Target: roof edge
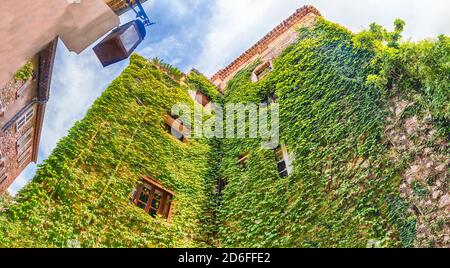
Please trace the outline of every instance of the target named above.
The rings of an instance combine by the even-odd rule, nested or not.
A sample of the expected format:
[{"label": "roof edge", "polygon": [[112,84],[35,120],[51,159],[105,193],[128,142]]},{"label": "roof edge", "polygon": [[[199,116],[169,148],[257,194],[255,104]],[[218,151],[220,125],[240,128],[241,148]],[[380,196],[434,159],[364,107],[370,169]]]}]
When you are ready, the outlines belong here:
[{"label": "roof edge", "polygon": [[298,9],[297,9],[295,13],[278,25],[255,44],[250,48],[242,54],[226,67],[220,70],[210,78],[211,81],[215,81],[217,79],[224,79],[230,75],[242,65],[242,62],[251,58],[259,52],[260,48],[265,46],[269,44],[272,40],[276,38],[285,32],[298,21],[303,18],[307,15],[312,13],[318,16],[322,16],[318,9],[311,5],[306,5]]}]

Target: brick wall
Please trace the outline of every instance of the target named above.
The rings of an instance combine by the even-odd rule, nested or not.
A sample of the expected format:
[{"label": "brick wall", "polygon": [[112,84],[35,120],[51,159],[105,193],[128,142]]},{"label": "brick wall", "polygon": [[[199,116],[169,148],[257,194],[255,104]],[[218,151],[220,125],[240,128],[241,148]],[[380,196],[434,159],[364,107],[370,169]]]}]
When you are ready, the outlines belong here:
[{"label": "brick wall", "polygon": [[[30,82],[22,97],[16,98],[17,91],[27,82],[25,81],[19,81],[17,82],[13,80],[0,90],[0,100],[3,104],[5,108],[5,113],[0,118],[0,149],[4,158],[4,165],[1,169],[0,174],[6,174],[8,178],[4,181],[0,181],[0,194],[3,194],[20,174],[32,161],[32,152],[30,152],[25,161],[19,166],[19,158],[17,146],[17,142],[31,127],[36,128],[35,112],[33,117],[27,124],[22,127],[20,131],[17,131],[15,121],[23,114],[32,109],[36,109],[37,104],[34,103],[36,96],[36,81],[34,80]],[[34,138],[30,144],[33,145]],[[33,131],[33,136],[35,135]]]},{"label": "brick wall", "polygon": [[301,27],[311,27],[318,16],[321,16],[320,12],[312,6],[304,6],[296,11],[295,13],[276,27],[249,49],[236,59],[229,65],[215,74],[210,80],[223,91],[225,88],[229,80],[238,72],[246,66],[259,58],[265,61],[271,60],[275,58],[290,44],[295,41],[297,36],[298,36],[297,29]]}]

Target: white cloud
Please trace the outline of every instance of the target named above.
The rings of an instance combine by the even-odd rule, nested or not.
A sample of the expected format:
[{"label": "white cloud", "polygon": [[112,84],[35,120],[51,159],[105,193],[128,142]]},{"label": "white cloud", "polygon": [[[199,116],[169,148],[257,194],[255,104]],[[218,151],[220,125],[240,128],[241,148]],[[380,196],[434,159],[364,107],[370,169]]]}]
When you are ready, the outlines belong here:
[{"label": "white cloud", "polygon": [[394,19],[399,18],[404,19],[407,25],[404,35],[407,39],[419,40],[424,38],[435,37],[439,34],[450,34],[450,15],[450,1],[444,0],[433,0],[429,1],[417,0],[369,0],[365,1],[357,0],[317,0],[303,1],[281,0],[216,0],[214,9],[216,13],[208,23],[208,31],[205,36],[203,52],[197,62],[198,68],[206,74],[211,75],[228,64],[262,37],[274,27],[301,6],[308,4],[315,5],[326,19],[340,24],[356,32],[368,27],[369,23],[376,22],[391,29]]},{"label": "white cloud", "polygon": [[226,65],[233,59],[238,56],[244,51],[261,38],[270,30],[296,10],[300,6],[295,1],[271,0],[217,0],[214,7],[215,13],[211,20],[207,23],[208,27],[204,42],[204,49],[197,62],[197,67],[207,75],[211,75]]}]

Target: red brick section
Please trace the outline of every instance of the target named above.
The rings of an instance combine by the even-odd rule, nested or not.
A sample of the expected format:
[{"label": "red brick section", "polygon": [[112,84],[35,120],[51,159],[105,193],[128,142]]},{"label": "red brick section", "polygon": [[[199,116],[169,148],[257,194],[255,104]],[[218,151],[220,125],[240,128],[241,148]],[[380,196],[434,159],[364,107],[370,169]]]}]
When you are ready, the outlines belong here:
[{"label": "red brick section", "polygon": [[269,33],[260,40],[253,46],[245,52],[229,65],[225,68],[216,73],[210,80],[214,81],[218,79],[224,80],[231,74],[240,68],[245,64],[253,57],[263,51],[267,49],[268,45],[299,22],[303,18],[308,14],[312,13],[318,16],[321,16],[320,12],[313,6],[307,5],[300,8],[291,16],[276,27]]}]

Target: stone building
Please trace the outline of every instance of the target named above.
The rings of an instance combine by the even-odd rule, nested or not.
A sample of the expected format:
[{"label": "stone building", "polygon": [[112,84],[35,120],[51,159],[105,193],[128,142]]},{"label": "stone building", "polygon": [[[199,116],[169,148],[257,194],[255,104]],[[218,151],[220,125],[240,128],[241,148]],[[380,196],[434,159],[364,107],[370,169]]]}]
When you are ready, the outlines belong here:
[{"label": "stone building", "polygon": [[[364,83],[371,70],[372,52],[355,46],[353,33],[340,26],[320,18],[320,13],[313,6],[304,6],[297,11],[229,65],[208,80],[195,70],[186,75],[169,65],[133,54],[129,66],[104,92],[88,112],[85,118],[76,124],[39,169],[33,181],[0,214],[0,247],[65,247],[76,244],[82,247],[221,247],[240,248],[345,247],[450,247],[448,165],[448,141],[437,136],[429,116],[419,119],[406,106],[415,107],[406,100],[388,99],[380,93],[380,89]],[[206,119],[215,115],[209,111],[211,103],[262,103],[262,110],[274,104],[280,107],[280,147],[263,149],[259,140],[234,138],[198,139],[189,135],[197,126],[183,123],[183,114],[174,114],[172,108],[179,103],[189,104],[190,109],[204,107]],[[22,152],[27,150],[34,109],[19,116],[12,126],[20,132],[8,142]],[[24,100],[48,98],[48,91],[37,89],[36,96],[18,91],[9,98],[22,95]],[[25,158],[13,153],[14,161],[19,162]],[[14,116],[6,111],[2,114],[7,117]],[[416,91],[413,98],[420,98]]]},{"label": "stone building", "polygon": [[277,26],[270,32],[226,67],[211,77],[211,81],[223,91],[228,81],[238,72],[244,67],[260,58],[263,63],[256,68],[253,79],[257,79],[257,76],[272,66],[272,61],[290,44],[295,41],[298,35],[297,28],[310,26],[313,24],[316,17],[321,16],[320,12],[314,6],[304,6],[300,8],[292,15]]},{"label": "stone building", "polygon": [[[0,12],[2,21],[14,21],[15,23],[5,23],[9,28],[1,28],[0,54],[7,64],[0,70],[0,194],[4,193],[25,168],[32,162],[37,162],[39,145],[46,104],[50,95],[50,88],[53,65],[58,41],[60,37],[68,49],[78,53],[85,49],[100,37],[119,24],[118,16],[129,9],[125,0],[84,0],[79,3],[60,0],[55,0],[44,3],[33,1],[6,1]],[[41,25],[37,30],[36,24]],[[36,15],[30,17],[31,12]],[[17,69],[25,65],[21,70]]]}]

